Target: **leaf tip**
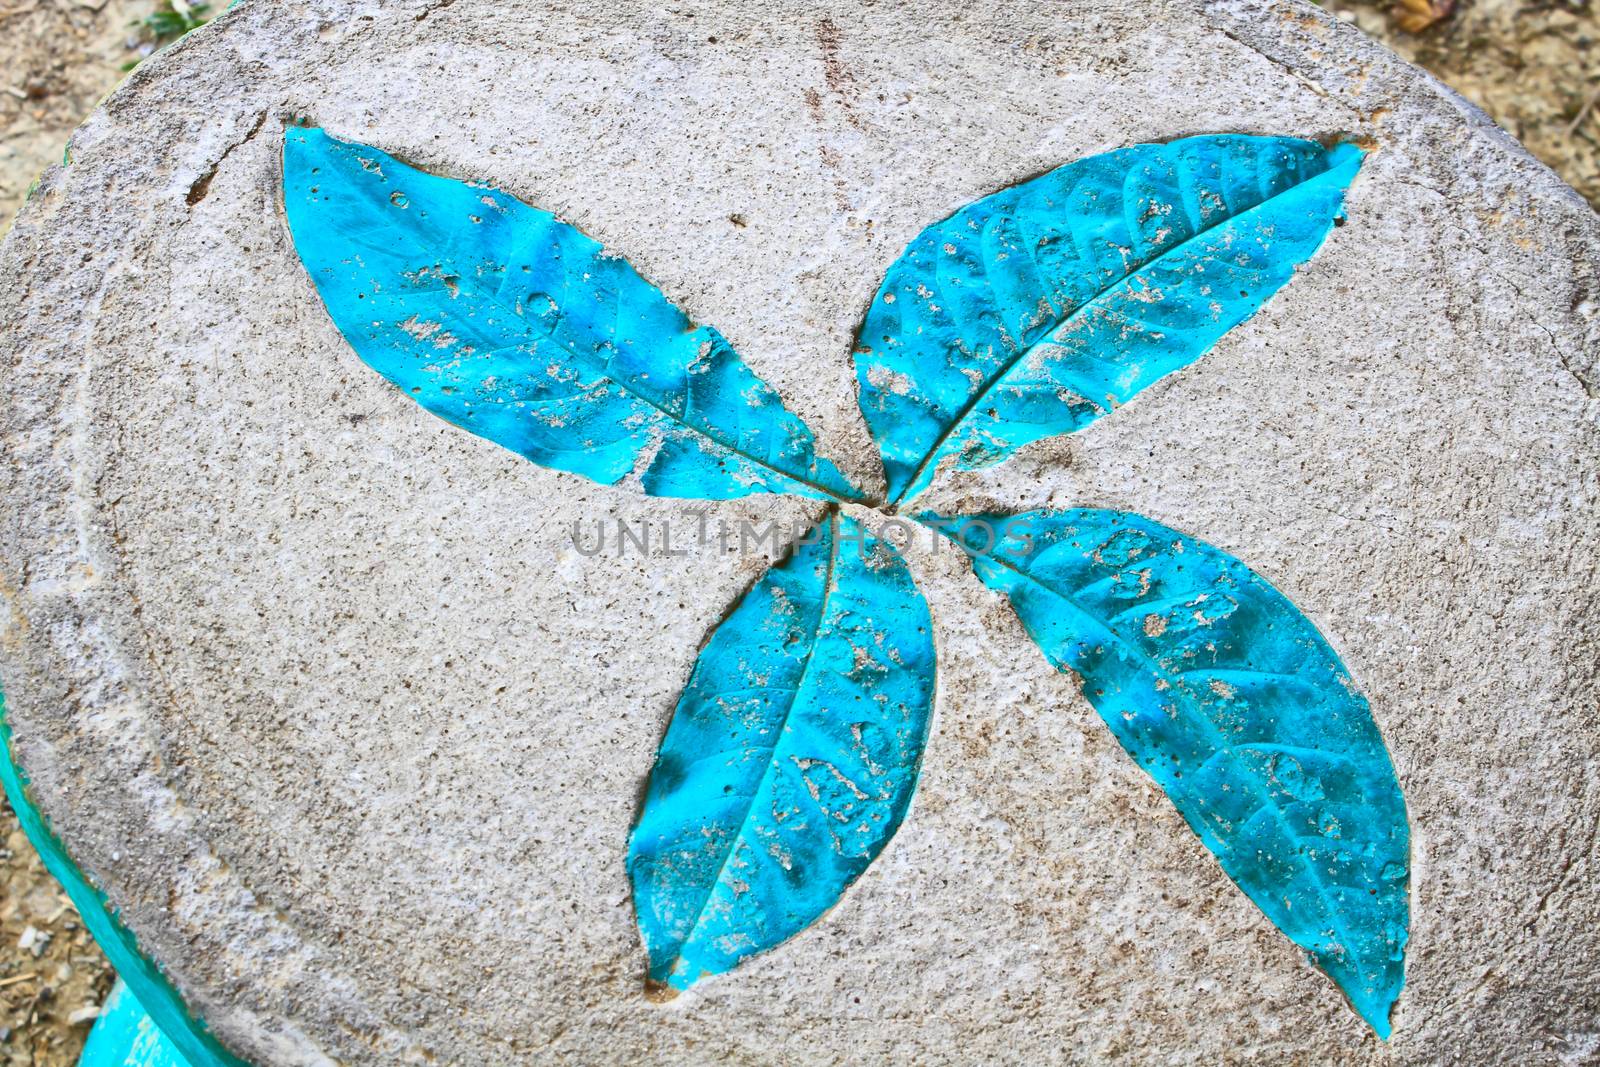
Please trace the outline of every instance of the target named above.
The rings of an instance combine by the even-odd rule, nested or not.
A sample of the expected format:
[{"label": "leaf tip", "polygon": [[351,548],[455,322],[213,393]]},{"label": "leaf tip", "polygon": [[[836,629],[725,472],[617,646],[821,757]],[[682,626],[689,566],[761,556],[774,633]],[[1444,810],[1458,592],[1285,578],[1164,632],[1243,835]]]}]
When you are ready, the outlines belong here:
[{"label": "leaf tip", "polygon": [[1365,143],[1352,140],[1339,142],[1327,149],[1325,158],[1329,172],[1337,174],[1347,186],[1364,162],[1367,155],[1376,150],[1376,145],[1369,141]]},{"label": "leaf tip", "polygon": [[1388,1042],[1391,1038],[1393,1030],[1392,1016],[1404,983],[1403,973],[1397,965],[1389,968],[1371,983],[1347,983],[1345,977],[1329,972],[1348,1000],[1350,1005],[1381,1041]]},{"label": "leaf tip", "polygon": [[1352,998],[1353,1005],[1381,1041],[1388,1042],[1391,1038],[1393,1029],[1391,1015],[1398,998],[1398,990],[1389,990],[1385,989],[1373,996],[1359,1000]]}]

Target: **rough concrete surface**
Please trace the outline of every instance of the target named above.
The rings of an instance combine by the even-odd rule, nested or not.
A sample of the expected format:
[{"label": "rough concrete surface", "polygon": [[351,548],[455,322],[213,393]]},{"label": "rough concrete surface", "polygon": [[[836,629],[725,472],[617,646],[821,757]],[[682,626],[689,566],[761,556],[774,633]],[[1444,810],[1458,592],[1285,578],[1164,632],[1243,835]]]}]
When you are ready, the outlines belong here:
[{"label": "rough concrete surface", "polygon": [[[1324,6],[1395,49],[1401,56],[1426,68],[1481,108],[1600,209],[1600,7],[1586,0],[1472,0],[1458,4],[1427,0],[1326,0]],[[1449,16],[1413,33],[1403,29],[1409,12],[1420,4],[1449,9]]]},{"label": "rough concrete surface", "polygon": [[[75,136],[71,167],[51,172],[0,252],[0,351],[5,359],[0,665],[19,755],[52,822],[155,958],[230,1046],[259,1063],[740,1062],[1591,1062],[1600,1052],[1597,705],[1600,221],[1577,196],[1457,96],[1310,6],[1248,2],[682,4],[278,1],[245,5],[142,67]],[[1285,291],[1208,356],[1075,438],[1036,445],[1000,468],[950,479],[927,502],[952,509],[1087,504],[1130,508],[1233,552],[1286,591],[1321,625],[1372,701],[1406,791],[1414,838],[1412,942],[1393,1042],[1383,1046],[1241,894],[1009,613],[949,552],[911,554],[939,630],[942,689],[920,793],[897,839],[836,910],[793,942],[662,1006],[646,1001],[622,858],[642,780],[701,639],[763,562],[698,548],[685,557],[579,556],[568,540],[573,518],[681,523],[704,504],[653,500],[537,468],[429,417],[358,362],[323,313],[286,237],[277,190],[281,129],[298,117],[446,173],[488,180],[566,218],[624,254],[695,318],[715,324],[818,432],[823,451],[869,481],[875,456],[853,405],[849,342],[883,269],[917,230],[978,195],[1076,157],[1135,141],[1228,130],[1365,138],[1375,149],[1350,195],[1350,220]],[[760,498],[710,506],[712,520],[798,518],[809,504]]]}]

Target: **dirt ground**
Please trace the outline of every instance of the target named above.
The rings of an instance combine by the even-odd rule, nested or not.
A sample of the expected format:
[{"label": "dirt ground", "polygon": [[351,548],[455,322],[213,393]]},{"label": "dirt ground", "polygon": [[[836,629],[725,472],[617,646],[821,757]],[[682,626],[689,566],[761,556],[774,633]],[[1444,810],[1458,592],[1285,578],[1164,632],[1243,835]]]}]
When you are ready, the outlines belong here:
[{"label": "dirt ground", "polygon": [[[1451,0],[1327,0],[1325,6],[1430,70],[1482,107],[1600,209],[1600,12],[1587,0],[1465,0],[1451,8]],[[74,125],[121,79],[123,66],[140,55],[131,22],[153,10],[155,0],[0,0],[0,232],[4,231],[40,170],[59,157]],[[75,1063],[96,1009],[110,988],[113,976],[72,909],[19,830],[9,807],[0,802],[0,873],[6,892],[0,903],[0,1067],[61,1067]]]},{"label": "dirt ground", "polygon": [[0,904],[0,1063],[10,1067],[26,1065],[66,1065],[75,1063],[93,1019],[115,977],[64,894],[43,866],[7,806],[4,810],[5,844],[0,853],[5,882],[5,899]]},{"label": "dirt ground", "polygon": [[134,32],[131,22],[150,11],[154,0],[0,0],[0,220],[0,230],[5,230],[32,183],[47,164],[59,160],[70,132],[123,75],[122,66],[138,56],[128,45]]}]

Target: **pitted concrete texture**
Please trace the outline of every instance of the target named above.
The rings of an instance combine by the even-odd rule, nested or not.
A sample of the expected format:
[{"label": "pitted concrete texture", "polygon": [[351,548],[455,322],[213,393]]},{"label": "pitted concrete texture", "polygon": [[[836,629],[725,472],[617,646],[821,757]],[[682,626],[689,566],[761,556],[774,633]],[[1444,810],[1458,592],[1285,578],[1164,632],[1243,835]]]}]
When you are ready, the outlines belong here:
[{"label": "pitted concrete texture", "polygon": [[[0,253],[0,349],[5,362],[0,668],[18,752],[47,815],[141,941],[228,1045],[259,1063],[1054,1063],[1589,1063],[1600,1055],[1599,785],[1600,539],[1600,221],[1581,200],[1458,97],[1307,4],[1172,1],[711,3],[251,1],[139,69],[75,137],[70,166],[49,174]],[[714,505],[655,500],[537,468],[429,416],[360,363],[330,324],[290,246],[278,193],[282,129],[301,119],[440,172],[491,182],[578,225],[632,261],[696,319],[716,325],[818,433],[821,450],[871,485],[876,458],[854,405],[851,337],[885,268],[917,230],[982,194],[1075,158],[1134,142],[1224,130],[1363,139],[1373,150],[1349,198],[1350,217],[1296,280],[1208,356],[1081,434],[943,483],[928,505],[956,509],[1092,505],[1131,509],[1225,548],[1289,593],[1331,639],[1372,702],[1405,789],[1414,839],[1412,939],[1393,1042],[1385,1047],[1239,891],[996,598],[948,551],[910,553],[940,633],[940,700],[919,796],[896,841],[832,913],[791,943],[664,1005],[648,1002],[623,865],[626,837],[657,742],[703,637],[763,562],[693,545],[688,556],[580,555],[569,543],[574,519],[673,524],[804,518],[815,506],[767,497]]]}]

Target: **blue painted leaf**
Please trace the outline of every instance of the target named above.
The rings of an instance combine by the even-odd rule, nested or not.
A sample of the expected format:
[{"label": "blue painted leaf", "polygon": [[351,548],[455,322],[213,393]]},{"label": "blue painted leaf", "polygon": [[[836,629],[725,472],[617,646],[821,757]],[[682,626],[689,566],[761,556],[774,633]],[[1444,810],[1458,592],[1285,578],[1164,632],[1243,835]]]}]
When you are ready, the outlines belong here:
[{"label": "blue painted leaf", "polygon": [[1054,666],[1080,675],[1083,692],[1133,759],[1154,778],[1229,875],[1274,923],[1331,976],[1380,1037],[1390,1035],[1389,1012],[1401,989],[1408,924],[1409,833],[1404,801],[1386,749],[1367,705],[1334,650],[1287,598],[1237,560],[1217,549],[1131,513],[1085,509],[952,519],[923,517],[971,552],[975,571],[988,586],[1007,595],[1026,629]]},{"label": "blue painted leaf", "polygon": [[704,975],[721,973],[800,932],[828,909],[883,849],[904,818],[915,787],[929,727],[935,684],[935,657],[928,609],[898,554],[851,519],[834,514],[752,586],[702,650],[662,741],[630,844],[628,867],[652,984],[682,990]]},{"label": "blue painted leaf", "polygon": [[860,407],[882,451],[891,501],[899,502],[925,490],[944,456],[964,470],[990,465],[1031,441],[1079,430],[1152,383],[1194,361],[1265,302],[1321,244],[1342,210],[1343,194],[1361,164],[1361,149],[1280,137],[1208,136],[1128,148],[1078,161],[975,202],[922,232],[890,267],[864,321],[855,351]]},{"label": "blue painted leaf", "polygon": [[317,128],[286,131],[284,158],[284,203],[294,243],[333,320],[361,358],[432,413],[543,465],[613,484],[647,460],[642,486],[652,495],[723,499],[765,491],[857,500],[860,496],[832,464],[815,456],[813,435],[713,328],[695,325],[625,261],[557,218],[487,186],[431,176],[370,147],[336,140]]}]

